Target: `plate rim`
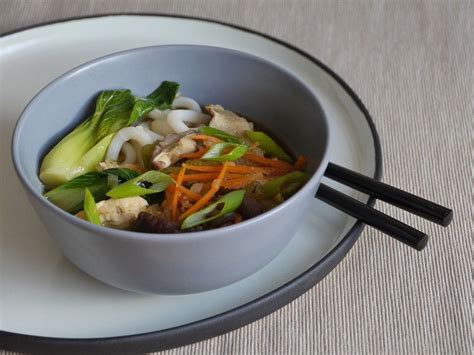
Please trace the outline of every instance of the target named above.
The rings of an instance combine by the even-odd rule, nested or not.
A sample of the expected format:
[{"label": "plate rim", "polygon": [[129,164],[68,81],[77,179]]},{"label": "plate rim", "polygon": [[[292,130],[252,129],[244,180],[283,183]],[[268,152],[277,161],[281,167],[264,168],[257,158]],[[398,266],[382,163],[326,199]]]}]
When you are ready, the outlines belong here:
[{"label": "plate rim", "polygon": [[[46,352],[70,351],[78,352],[103,351],[118,353],[161,351],[202,341],[237,329],[260,319],[272,313],[291,302],[306,292],[324,278],[346,255],[358,239],[364,228],[365,224],[358,220],[335,247],[319,261],[308,269],[283,285],[272,291],[240,306],[216,315],[183,325],[156,331],[122,336],[95,338],[62,338],[31,335],[0,330],[0,347],[4,349],[25,352],[39,351]],[[382,174],[382,153],[380,139],[373,120],[368,110],[358,96],[346,82],[328,66],[315,57],[303,50],[287,42],[269,35],[246,27],[209,18],[203,17],[164,13],[132,12],[121,12],[119,13],[104,13],[91,15],[70,17],[39,23],[0,33],[1,38],[28,30],[55,24],[80,20],[127,16],[161,17],[194,20],[217,24],[235,29],[259,36],[281,45],[303,56],[325,71],[344,89],[364,115],[372,135],[375,154],[375,166],[374,179],[381,180]],[[375,198],[370,197],[366,204],[372,207],[375,203]]]}]

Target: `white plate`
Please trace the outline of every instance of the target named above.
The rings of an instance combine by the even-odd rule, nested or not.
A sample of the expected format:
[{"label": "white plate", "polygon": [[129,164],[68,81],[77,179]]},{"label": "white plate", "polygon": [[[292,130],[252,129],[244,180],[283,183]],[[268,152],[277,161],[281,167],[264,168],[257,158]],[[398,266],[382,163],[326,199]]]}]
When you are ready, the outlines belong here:
[{"label": "white plate", "polygon": [[[86,338],[111,337],[153,332],[190,323],[228,311],[261,297],[298,277],[331,251],[357,222],[353,219],[315,199],[311,211],[306,212],[305,222],[288,247],[272,262],[262,270],[242,281],[221,289],[203,293],[183,296],[138,295],[107,286],[79,271],[63,257],[40,223],[15,175],[10,158],[10,140],[14,125],[23,108],[36,92],[60,74],[88,60],[124,49],[161,44],[203,44],[237,49],[265,58],[285,67],[304,81],[319,98],[330,122],[330,141],[331,161],[371,176],[376,175],[378,141],[362,105],[350,90],[324,68],[295,50],[273,40],[238,28],[201,20],[170,17],[144,16],[111,16],[77,20],[38,27],[6,36],[0,39],[0,145],[1,149],[0,220],[1,255],[0,262],[1,291],[0,300],[0,327],[3,331],[49,337]],[[325,182],[366,203],[367,197],[329,181]]]}]

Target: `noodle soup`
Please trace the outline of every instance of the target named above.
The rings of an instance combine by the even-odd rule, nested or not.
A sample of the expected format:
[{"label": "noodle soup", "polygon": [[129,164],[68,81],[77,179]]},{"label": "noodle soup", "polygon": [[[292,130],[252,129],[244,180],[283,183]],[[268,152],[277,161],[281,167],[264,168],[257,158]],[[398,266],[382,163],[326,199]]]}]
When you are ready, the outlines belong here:
[{"label": "noodle soup", "polygon": [[179,83],[165,81],[147,97],[136,97],[128,90],[103,91],[97,99],[95,112],[67,135],[48,152],[42,162],[39,176],[46,189],[44,196],[63,210],[95,224],[113,228],[150,233],[172,233],[212,229],[237,223],[254,217],[280,204],[301,188],[308,179],[305,169],[306,159],[301,155],[296,158],[264,129],[256,130],[253,122],[217,104],[207,104],[203,107],[193,99],[178,93]]}]

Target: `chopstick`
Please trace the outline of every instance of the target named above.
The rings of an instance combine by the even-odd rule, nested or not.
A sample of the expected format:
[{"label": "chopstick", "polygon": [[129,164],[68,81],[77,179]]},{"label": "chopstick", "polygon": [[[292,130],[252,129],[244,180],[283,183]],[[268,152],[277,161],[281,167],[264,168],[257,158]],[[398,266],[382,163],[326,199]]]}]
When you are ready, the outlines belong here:
[{"label": "chopstick", "polygon": [[316,197],[343,212],[387,234],[419,251],[425,247],[429,238],[426,234],[375,209],[324,184],[320,184]]},{"label": "chopstick", "polygon": [[333,163],[329,163],[324,175],[329,178],[336,181],[396,206],[440,225],[447,226],[452,221],[453,211],[449,209],[407,192],[368,177]]}]

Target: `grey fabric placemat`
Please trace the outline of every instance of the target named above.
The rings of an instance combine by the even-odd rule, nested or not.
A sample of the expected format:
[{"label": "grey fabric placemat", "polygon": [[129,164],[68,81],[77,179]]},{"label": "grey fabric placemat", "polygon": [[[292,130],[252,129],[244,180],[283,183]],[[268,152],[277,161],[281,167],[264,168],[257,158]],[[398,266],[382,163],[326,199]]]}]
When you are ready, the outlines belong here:
[{"label": "grey fabric placemat", "polygon": [[252,28],[290,42],[316,56],[342,76],[358,94],[371,113],[381,137],[384,166],[384,181],[453,208],[455,213],[452,225],[444,229],[380,203],[378,208],[428,233],[432,238],[427,248],[420,254],[370,228],[366,229],[359,241],[339,266],[319,284],[290,304],[269,316],[233,332],[203,342],[165,352],[171,354],[350,354],[472,354],[472,205],[473,109],[474,7],[472,1],[293,1],[128,1],[0,0],[0,33],[26,26],[67,17],[119,12],[153,12],[182,14],[212,18]]}]

